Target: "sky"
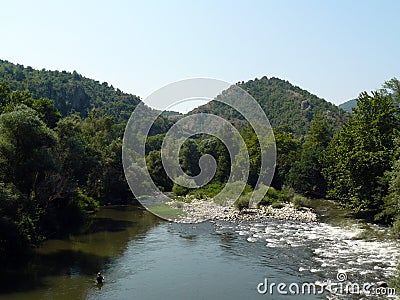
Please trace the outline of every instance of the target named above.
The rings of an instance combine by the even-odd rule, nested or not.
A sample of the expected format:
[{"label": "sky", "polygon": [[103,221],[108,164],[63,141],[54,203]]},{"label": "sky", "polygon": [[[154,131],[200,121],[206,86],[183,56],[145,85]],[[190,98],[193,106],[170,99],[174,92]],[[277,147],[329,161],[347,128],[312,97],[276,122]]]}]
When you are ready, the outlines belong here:
[{"label": "sky", "polygon": [[[385,81],[395,77],[400,78],[400,20],[398,16],[400,1],[337,0],[227,1],[210,0],[198,1],[169,0],[163,1],[39,1],[1,1],[0,33],[0,59],[40,69],[76,71],[84,76],[108,83],[124,91],[140,96],[143,100],[154,91],[170,83],[187,78],[204,77],[218,79],[233,83],[266,76],[284,79],[329,101],[338,104],[357,97],[360,92],[379,89]],[[160,103],[158,109],[164,109],[164,104]]]}]

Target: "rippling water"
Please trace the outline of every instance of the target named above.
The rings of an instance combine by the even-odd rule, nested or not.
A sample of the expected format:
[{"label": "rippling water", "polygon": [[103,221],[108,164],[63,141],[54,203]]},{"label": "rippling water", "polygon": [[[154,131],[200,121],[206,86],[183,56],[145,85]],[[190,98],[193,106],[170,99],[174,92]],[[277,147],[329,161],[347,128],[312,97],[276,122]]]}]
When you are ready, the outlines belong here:
[{"label": "rippling water", "polygon": [[[268,278],[268,282],[287,283],[321,282],[330,279],[335,280],[338,272],[346,273],[348,281],[361,283],[368,282],[387,281],[394,272],[399,253],[398,243],[387,238],[387,229],[355,221],[320,223],[308,223],[274,221],[233,224],[225,222],[193,224],[177,224],[163,222],[143,210],[132,209],[106,209],[101,211],[94,220],[94,230],[90,233],[63,240],[48,241],[38,252],[37,256],[30,266],[30,272],[36,279],[30,286],[17,273],[11,281],[15,285],[8,289],[2,286],[0,299],[273,299],[289,297],[276,294],[266,295],[257,293],[257,285]],[[299,296],[295,299],[351,298],[328,294]],[[94,282],[94,274],[99,270],[105,273],[106,283],[100,288]],[[353,298],[360,299],[360,295]]]}]

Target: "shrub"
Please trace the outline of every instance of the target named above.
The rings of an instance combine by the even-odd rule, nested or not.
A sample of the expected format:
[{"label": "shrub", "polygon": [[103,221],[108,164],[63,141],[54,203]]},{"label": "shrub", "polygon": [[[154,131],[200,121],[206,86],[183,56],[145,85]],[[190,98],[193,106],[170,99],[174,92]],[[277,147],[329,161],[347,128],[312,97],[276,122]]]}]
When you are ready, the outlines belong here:
[{"label": "shrub", "polygon": [[223,189],[224,185],[223,185],[219,183],[211,183],[196,189],[192,190],[189,194],[194,196],[196,198],[200,198],[200,199],[209,197],[210,198],[214,197],[216,195]]},{"label": "shrub", "polygon": [[[399,218],[393,223],[392,228],[393,233],[396,238],[400,238],[400,220]],[[400,274],[400,268],[399,270],[399,276]]]},{"label": "shrub", "polygon": [[282,201],[286,201],[286,197],[284,192],[280,191],[277,190],[272,187],[269,187],[268,191],[260,202],[259,205],[264,205],[264,206],[273,204],[275,202]]},{"label": "shrub", "polygon": [[276,209],[280,209],[284,207],[286,205],[283,203],[279,202],[275,202],[271,204],[272,208]]},{"label": "shrub", "polygon": [[249,204],[250,196],[248,193],[247,195],[243,195],[241,196],[235,201],[234,206],[241,211],[242,210],[249,207]]},{"label": "shrub", "polygon": [[91,212],[96,210],[99,206],[99,201],[98,201],[91,197],[87,195],[80,189],[78,189],[77,194],[73,200],[73,202],[76,202],[78,206],[82,211],[87,212]]},{"label": "shrub", "polygon": [[189,190],[187,187],[182,186],[175,183],[174,182],[173,188],[172,190],[175,195],[178,196],[184,196],[188,194]]},{"label": "shrub", "polygon": [[311,207],[310,204],[310,200],[307,198],[303,196],[299,195],[294,195],[291,201],[293,204],[295,208],[307,207]]}]

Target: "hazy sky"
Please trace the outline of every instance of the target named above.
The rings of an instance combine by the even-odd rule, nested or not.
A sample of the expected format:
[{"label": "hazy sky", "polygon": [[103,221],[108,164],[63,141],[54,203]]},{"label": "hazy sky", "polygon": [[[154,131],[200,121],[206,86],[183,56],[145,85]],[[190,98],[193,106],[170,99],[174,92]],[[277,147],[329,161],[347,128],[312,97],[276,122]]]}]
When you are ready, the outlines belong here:
[{"label": "hazy sky", "polygon": [[116,87],[144,98],[153,91],[171,82],[190,77],[212,77],[233,83],[264,76],[282,78],[336,104],[355,98],[361,91],[378,89],[386,79],[400,76],[400,17],[400,1],[358,1],[354,0],[336,1],[321,0],[315,1],[170,1],[22,1],[1,1],[0,36],[0,58],[39,69],[76,70],[85,76],[101,81],[106,81]]}]

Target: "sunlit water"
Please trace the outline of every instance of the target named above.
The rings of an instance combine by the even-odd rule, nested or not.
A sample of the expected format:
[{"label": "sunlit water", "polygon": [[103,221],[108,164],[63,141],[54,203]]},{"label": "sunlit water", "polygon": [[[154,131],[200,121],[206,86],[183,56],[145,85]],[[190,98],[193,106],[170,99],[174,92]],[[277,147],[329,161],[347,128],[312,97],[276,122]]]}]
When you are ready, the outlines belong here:
[{"label": "sunlit water", "polygon": [[[388,281],[394,272],[399,253],[397,242],[387,238],[388,233],[386,229],[338,217],[333,219],[325,217],[321,223],[309,223],[270,221],[263,223],[224,223],[178,224],[163,222],[144,210],[132,207],[128,208],[102,209],[94,218],[90,234],[75,236],[68,239],[47,241],[39,250],[29,266],[23,270],[3,274],[0,299],[267,299],[288,298],[275,293],[271,295],[258,293],[257,285],[267,277],[269,282],[297,283],[325,281],[329,279],[336,280],[337,272],[345,272],[350,282],[367,282]],[[322,295],[297,295],[295,299],[324,299],[329,297],[349,298],[326,293]],[[107,279],[102,288],[95,284],[96,271],[102,271]],[[359,295],[352,298],[359,299]]]}]

